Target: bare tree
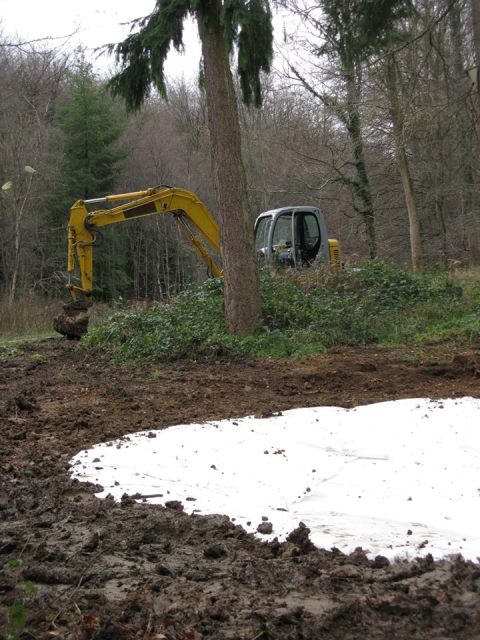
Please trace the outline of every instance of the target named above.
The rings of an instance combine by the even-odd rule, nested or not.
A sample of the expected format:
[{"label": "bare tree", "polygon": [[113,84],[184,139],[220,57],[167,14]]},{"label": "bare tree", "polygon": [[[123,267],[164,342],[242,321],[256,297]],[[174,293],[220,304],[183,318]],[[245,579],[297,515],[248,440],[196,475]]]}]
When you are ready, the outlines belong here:
[{"label": "bare tree", "polygon": [[386,85],[389,102],[389,110],[393,128],[393,137],[396,156],[404,193],[409,223],[409,229],[411,260],[414,271],[419,271],[423,265],[423,257],[421,237],[419,218],[411,173],[406,149],[404,108],[399,95],[399,85],[397,79],[397,72],[395,54],[391,53],[386,57],[385,74]]},{"label": "bare tree", "polygon": [[6,179],[0,197],[1,253],[2,266],[0,283],[10,302],[14,300],[20,290],[33,283],[36,261],[43,259],[41,248],[35,246],[37,231],[42,223],[42,206],[48,198],[48,184],[52,177],[50,163],[50,151],[48,142],[52,131],[51,117],[64,69],[64,60],[58,58],[55,52],[35,52],[35,55],[25,54],[17,50],[3,49],[0,55],[2,102],[0,109],[0,172]]}]

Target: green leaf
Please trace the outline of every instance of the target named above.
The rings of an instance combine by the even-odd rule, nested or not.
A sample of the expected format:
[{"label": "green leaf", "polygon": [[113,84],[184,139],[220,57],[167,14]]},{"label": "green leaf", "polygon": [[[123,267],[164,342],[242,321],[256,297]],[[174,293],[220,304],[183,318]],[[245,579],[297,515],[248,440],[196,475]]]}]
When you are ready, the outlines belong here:
[{"label": "green leaf", "polygon": [[29,594],[34,595],[36,594],[38,589],[37,588],[36,584],[29,580],[28,579],[25,583],[25,589]]},{"label": "green leaf", "polygon": [[8,608],[8,614],[11,622],[16,629],[19,630],[23,629],[26,625],[27,613],[26,607],[22,604],[16,603]]},{"label": "green leaf", "polygon": [[6,192],[7,191],[11,189],[13,185],[13,182],[11,181],[7,181],[2,185],[1,189]]},{"label": "green leaf", "polygon": [[15,568],[21,566],[22,562],[22,560],[20,559],[13,559],[8,561],[9,566]]},{"label": "green leaf", "polygon": [[24,168],[25,172],[31,175],[35,174],[37,172],[34,168],[29,165],[26,165]]}]

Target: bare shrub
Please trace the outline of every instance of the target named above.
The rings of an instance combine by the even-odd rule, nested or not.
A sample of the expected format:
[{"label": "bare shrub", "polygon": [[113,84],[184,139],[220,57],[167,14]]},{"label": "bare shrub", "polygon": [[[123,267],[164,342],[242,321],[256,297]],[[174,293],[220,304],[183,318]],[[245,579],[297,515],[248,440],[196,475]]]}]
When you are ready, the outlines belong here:
[{"label": "bare shrub", "polygon": [[57,300],[48,299],[35,294],[29,294],[27,293],[16,300],[12,303],[9,303],[8,299],[5,295],[0,302],[0,336],[4,337],[21,336],[40,333],[47,333],[53,332],[52,323],[53,318],[61,308],[62,303]]}]

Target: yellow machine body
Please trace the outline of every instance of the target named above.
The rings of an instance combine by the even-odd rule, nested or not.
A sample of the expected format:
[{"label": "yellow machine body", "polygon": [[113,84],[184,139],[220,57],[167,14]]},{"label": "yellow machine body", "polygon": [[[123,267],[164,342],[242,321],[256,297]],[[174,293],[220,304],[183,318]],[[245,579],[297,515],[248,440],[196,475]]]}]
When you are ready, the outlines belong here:
[{"label": "yellow machine body", "polygon": [[[67,267],[70,277],[68,286],[72,301],[64,306],[64,312],[54,318],[54,329],[70,338],[78,339],[87,332],[88,314],[93,288],[93,253],[97,233],[101,227],[153,215],[172,214],[182,234],[208,266],[209,271],[213,277],[222,277],[222,270],[219,264],[220,250],[220,232],[218,222],[195,194],[181,188],[159,187],[141,191],[111,195],[100,198],[76,201],[71,208],[68,229],[68,256]],[[259,214],[255,224],[255,240],[258,258],[269,264],[295,268],[324,264],[334,270],[341,269],[343,264],[340,246],[337,240],[328,239],[326,222],[323,213],[315,207],[286,207]],[[77,277],[74,284],[71,277],[74,273]]]},{"label": "yellow machine body", "polygon": [[[157,214],[172,213],[177,224],[184,237],[190,242],[207,265],[212,275],[216,277],[222,276],[222,270],[207,248],[217,256],[220,256],[220,234],[218,224],[210,212],[194,193],[178,188],[154,188],[143,191],[113,195],[91,200],[79,200],[72,206],[68,226],[68,253],[67,270],[71,275],[78,265],[80,281],[79,285],[70,282],[68,286],[72,298],[75,303],[80,299],[88,299],[91,295],[93,287],[93,250],[96,238],[96,230],[104,226]],[[89,211],[88,206],[107,203],[120,202],[117,206]]]}]

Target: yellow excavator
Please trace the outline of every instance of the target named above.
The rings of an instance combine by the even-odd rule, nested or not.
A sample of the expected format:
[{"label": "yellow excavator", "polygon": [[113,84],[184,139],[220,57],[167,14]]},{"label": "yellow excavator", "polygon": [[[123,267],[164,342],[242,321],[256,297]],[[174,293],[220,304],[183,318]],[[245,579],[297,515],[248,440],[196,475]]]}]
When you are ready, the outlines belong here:
[{"label": "yellow excavator", "polygon": [[[220,233],[218,224],[207,208],[194,193],[183,189],[163,186],[142,191],[119,194],[75,202],[71,209],[68,227],[68,253],[67,268],[69,275],[68,289],[72,300],[63,306],[63,312],[54,318],[54,329],[69,338],[78,339],[87,332],[88,324],[88,311],[92,303],[93,279],[93,253],[98,229],[104,226],[152,215],[171,213],[184,238],[190,242],[207,265],[210,274],[214,277],[222,277],[222,270],[219,264],[220,250]],[[286,207],[265,212],[259,215],[255,223],[255,239],[257,254],[260,260],[294,268],[321,262],[340,269],[342,262],[340,246],[337,240],[328,239],[325,218],[318,208],[302,206],[297,207]],[[73,275],[77,276],[77,284],[72,281]]]}]

